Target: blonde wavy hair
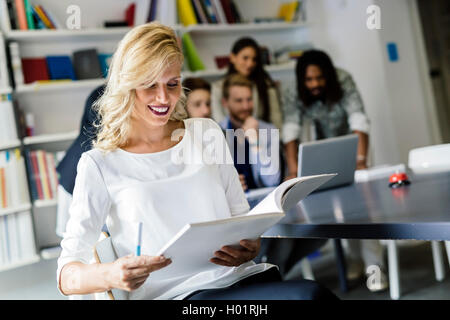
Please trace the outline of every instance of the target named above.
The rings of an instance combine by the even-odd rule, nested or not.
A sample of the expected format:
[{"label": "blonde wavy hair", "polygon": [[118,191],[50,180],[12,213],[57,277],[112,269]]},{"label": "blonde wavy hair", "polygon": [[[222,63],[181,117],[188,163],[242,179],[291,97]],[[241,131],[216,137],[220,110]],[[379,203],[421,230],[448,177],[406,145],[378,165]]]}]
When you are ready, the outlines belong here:
[{"label": "blonde wavy hair", "polygon": [[[153,85],[164,72],[168,65],[175,63],[182,65],[184,58],[175,33],[172,29],[157,22],[153,22],[138,26],[129,31],[119,43],[118,47],[114,54],[109,68],[106,87],[102,96],[92,106],[99,116],[99,120],[94,125],[97,129],[97,137],[93,142],[93,146],[103,151],[112,151],[126,144],[130,128],[130,121],[136,98],[136,88]],[[169,120],[182,120],[188,117],[185,108],[186,97],[181,89],[181,95]]]}]

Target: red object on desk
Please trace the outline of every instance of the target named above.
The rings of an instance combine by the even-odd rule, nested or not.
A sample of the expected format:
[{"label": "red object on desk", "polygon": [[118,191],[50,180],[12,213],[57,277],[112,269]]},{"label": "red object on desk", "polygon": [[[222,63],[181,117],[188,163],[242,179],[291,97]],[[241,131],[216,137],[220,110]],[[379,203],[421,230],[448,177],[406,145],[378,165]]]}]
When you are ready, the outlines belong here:
[{"label": "red object on desk", "polygon": [[389,186],[393,188],[399,187],[401,186],[410,184],[410,182],[408,177],[405,172],[404,174],[403,172],[401,173],[396,173],[391,175],[389,179]]}]

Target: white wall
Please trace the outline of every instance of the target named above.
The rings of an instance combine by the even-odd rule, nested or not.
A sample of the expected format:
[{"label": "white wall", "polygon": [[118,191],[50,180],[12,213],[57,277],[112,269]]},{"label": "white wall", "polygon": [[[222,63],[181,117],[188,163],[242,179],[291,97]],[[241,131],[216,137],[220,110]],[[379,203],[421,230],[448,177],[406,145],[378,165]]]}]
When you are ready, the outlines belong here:
[{"label": "white wall", "polygon": [[[409,2],[414,0],[308,0],[307,5],[307,15],[311,25],[311,39],[315,46],[328,52],[336,65],[345,69],[351,73],[361,93],[367,113],[371,121],[370,141],[371,145],[372,163],[375,164],[407,162],[408,151],[414,147],[436,143],[432,136],[421,83],[413,31],[412,32]],[[381,9],[381,30],[369,30],[366,25],[368,15],[365,10],[372,4],[380,5]],[[386,43],[396,41],[400,59],[394,63],[388,61]]]}]

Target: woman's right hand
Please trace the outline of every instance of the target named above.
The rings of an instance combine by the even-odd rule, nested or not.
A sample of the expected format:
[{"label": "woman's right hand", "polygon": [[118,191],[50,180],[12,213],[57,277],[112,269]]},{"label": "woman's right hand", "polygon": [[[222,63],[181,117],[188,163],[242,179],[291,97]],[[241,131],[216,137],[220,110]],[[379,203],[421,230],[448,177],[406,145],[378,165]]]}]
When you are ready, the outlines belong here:
[{"label": "woman's right hand", "polygon": [[137,289],[146,281],[150,274],[150,273],[165,267],[171,263],[171,259],[168,259],[162,256],[145,256],[147,255],[137,256],[129,255],[116,260],[109,264],[106,278],[108,285],[111,289],[114,288],[121,289],[129,292]]}]

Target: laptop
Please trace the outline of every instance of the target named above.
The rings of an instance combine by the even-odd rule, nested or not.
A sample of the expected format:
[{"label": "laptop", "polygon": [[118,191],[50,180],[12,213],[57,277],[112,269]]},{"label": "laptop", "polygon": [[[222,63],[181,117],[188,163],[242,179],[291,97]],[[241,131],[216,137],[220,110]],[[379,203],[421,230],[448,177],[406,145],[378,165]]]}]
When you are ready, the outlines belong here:
[{"label": "laptop", "polygon": [[298,177],[305,176],[329,173],[338,173],[335,177],[315,190],[317,191],[350,184],[354,183],[354,178],[356,167],[358,137],[357,133],[343,136],[315,141],[302,143],[299,145],[298,158]]}]

